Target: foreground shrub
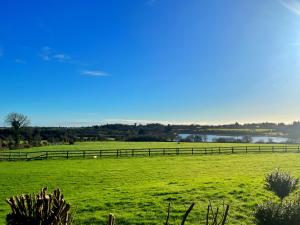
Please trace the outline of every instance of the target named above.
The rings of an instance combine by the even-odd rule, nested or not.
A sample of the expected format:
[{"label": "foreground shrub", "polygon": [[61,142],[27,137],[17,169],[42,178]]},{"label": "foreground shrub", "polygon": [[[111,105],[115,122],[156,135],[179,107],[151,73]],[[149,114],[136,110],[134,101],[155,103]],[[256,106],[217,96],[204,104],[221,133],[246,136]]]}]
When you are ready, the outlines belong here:
[{"label": "foreground shrub", "polygon": [[300,198],[296,199],[298,200],[281,203],[268,202],[258,205],[258,206],[255,213],[255,221],[257,225],[300,225]]},{"label": "foreground shrub", "polygon": [[210,203],[208,206],[207,210],[206,219],[206,225],[223,225],[226,223],[229,211],[229,205],[223,205],[223,211],[220,210],[218,206],[214,211],[212,204]]},{"label": "foreground shrub", "polygon": [[37,195],[24,195],[11,197],[11,198],[6,200],[10,206],[12,211],[9,215],[8,213],[6,220],[8,225],[68,225],[72,224],[72,219],[70,213],[70,205],[65,202],[64,198],[59,189],[54,190],[53,194],[47,194],[47,188],[45,188]]},{"label": "foreground shrub", "polygon": [[[220,208],[218,206],[215,210],[213,207],[211,203],[208,206],[206,215],[205,224],[208,225],[223,225],[226,223],[229,211],[229,205],[223,205],[223,210],[220,210]],[[184,225],[189,214],[192,210],[195,204],[196,203],[192,203],[188,210],[185,213],[182,220],[181,225]],[[169,205],[168,214],[166,223],[164,224],[168,225],[169,214],[170,204]]]},{"label": "foreground shrub", "polygon": [[299,179],[292,176],[287,172],[281,171],[277,168],[276,170],[270,173],[266,176],[266,189],[275,193],[281,200],[281,201],[291,193],[298,188]]},{"label": "foreground shrub", "polygon": [[[221,209],[218,207],[215,209],[214,210],[210,202],[209,206],[208,204],[207,212],[205,221],[205,225],[225,225],[226,223],[229,211],[229,205],[223,205],[223,210],[219,210]],[[195,205],[193,202],[184,214],[182,218],[182,220],[180,224],[183,225],[186,223],[188,217]],[[110,212],[108,219],[108,225],[114,225],[116,224],[116,220],[115,216],[111,213]],[[171,204],[169,203],[166,220],[164,224],[167,225],[169,225],[170,212]]]},{"label": "foreground shrub", "polygon": [[277,169],[266,176],[266,181],[265,188],[268,190],[273,192],[279,197],[281,201],[280,203],[268,202],[263,203],[257,206],[256,210],[254,214],[255,220],[256,225],[300,225],[300,200],[299,196],[296,200],[290,201],[283,201],[285,197],[286,197],[295,190],[298,188],[299,179],[292,176],[287,172],[279,171],[281,170]]}]

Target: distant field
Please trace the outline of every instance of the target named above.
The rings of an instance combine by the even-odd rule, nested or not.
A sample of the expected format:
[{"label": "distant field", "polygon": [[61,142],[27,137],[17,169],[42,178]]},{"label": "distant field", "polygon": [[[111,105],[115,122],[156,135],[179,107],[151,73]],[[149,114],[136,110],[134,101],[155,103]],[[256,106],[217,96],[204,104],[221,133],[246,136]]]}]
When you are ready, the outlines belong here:
[{"label": "distant field", "polygon": [[[113,149],[126,149],[149,148],[168,148],[201,147],[222,147],[229,146],[227,147],[238,146],[248,146],[261,145],[259,146],[269,145],[269,144],[256,144],[234,143],[186,143],[182,142],[178,144],[177,142],[129,142],[107,141],[101,142],[77,142],[73,145],[52,145],[40,147],[28,148],[20,150],[23,152],[41,151],[74,150],[90,150]],[[271,144],[272,145],[283,146],[283,144]],[[13,150],[16,151],[21,151],[19,150]]]},{"label": "distant field", "polygon": [[[204,224],[199,218],[203,218],[208,201],[212,199],[214,203],[226,202],[230,204],[230,213],[229,224],[238,225],[252,224],[252,214],[255,204],[267,199],[274,199],[275,197],[263,189],[263,180],[266,173],[276,167],[290,170],[293,174],[300,177],[300,154],[292,153],[279,153],[275,154],[212,155],[202,156],[185,156],[108,159],[70,160],[60,160],[21,162],[0,162],[0,224],[4,224],[5,215],[10,211],[3,200],[14,194],[37,192],[41,187],[47,186],[51,189],[59,186],[64,192],[65,198],[72,203],[73,208],[76,208],[76,224],[106,224],[106,219],[109,212],[113,212],[117,217],[117,224],[163,224],[166,214],[167,203],[172,202],[171,219],[171,224],[177,224],[183,213],[190,203],[195,201],[197,205],[188,219],[188,224]],[[114,143],[106,143],[105,148]],[[84,146],[81,143],[73,147]],[[132,147],[124,144],[123,147]]]}]

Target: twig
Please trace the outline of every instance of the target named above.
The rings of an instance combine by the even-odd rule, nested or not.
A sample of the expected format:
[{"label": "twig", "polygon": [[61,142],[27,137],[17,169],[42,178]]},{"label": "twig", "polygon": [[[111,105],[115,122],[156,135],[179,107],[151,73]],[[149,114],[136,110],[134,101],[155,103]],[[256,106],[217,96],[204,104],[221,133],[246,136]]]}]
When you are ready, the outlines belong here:
[{"label": "twig", "polygon": [[191,205],[184,215],[183,218],[181,225],[184,225],[187,218],[189,214],[193,208],[195,204],[196,203],[192,203]]},{"label": "twig", "polygon": [[206,225],[208,225],[209,216],[210,210],[210,205],[208,205],[206,217]]},{"label": "twig", "polygon": [[108,225],[114,225],[115,223],[115,218],[113,214],[111,212],[109,215]]},{"label": "twig", "polygon": [[166,221],[165,225],[166,225],[170,224],[167,222],[169,222],[170,208],[170,204],[171,206],[170,202],[168,206],[168,210],[167,213],[168,211]]},{"label": "twig", "polygon": [[226,205],[226,210],[225,208],[224,216],[222,220],[222,225],[223,225],[227,222],[226,221],[228,215],[229,209],[229,205]]}]

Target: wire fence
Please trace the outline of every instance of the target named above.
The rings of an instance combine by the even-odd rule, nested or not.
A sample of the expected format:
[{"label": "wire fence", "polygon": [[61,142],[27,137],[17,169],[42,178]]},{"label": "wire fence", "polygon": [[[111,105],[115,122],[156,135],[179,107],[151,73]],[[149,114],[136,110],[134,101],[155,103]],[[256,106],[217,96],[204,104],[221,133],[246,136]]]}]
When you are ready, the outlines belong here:
[{"label": "wire fence", "polygon": [[223,154],[238,154],[245,153],[243,154],[254,153],[281,153],[285,152],[294,153],[300,153],[300,146],[293,145],[289,146],[288,145],[284,146],[258,146],[245,146],[223,147],[211,147],[177,148],[151,148],[129,149],[113,149],[91,150],[66,150],[44,151],[21,152],[11,151],[0,151],[0,161],[8,161],[31,160],[63,159],[76,159],[95,158],[93,159],[102,158],[108,158],[131,157],[147,157],[156,156],[179,155],[190,155]]}]

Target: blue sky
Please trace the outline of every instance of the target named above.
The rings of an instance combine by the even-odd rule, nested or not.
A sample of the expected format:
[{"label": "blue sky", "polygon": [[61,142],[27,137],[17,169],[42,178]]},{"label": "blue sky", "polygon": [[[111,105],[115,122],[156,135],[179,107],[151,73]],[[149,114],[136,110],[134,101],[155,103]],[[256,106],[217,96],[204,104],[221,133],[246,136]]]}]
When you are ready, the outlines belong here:
[{"label": "blue sky", "polygon": [[218,124],[238,121],[242,123],[249,122],[278,121],[287,122],[300,119],[300,1],[292,0],[227,0],[217,1],[181,0],[94,0],[87,1],[46,0],[2,0],[0,10],[0,92],[1,96],[0,119],[10,112],[20,112],[30,116],[33,125],[60,126],[66,125],[73,126],[118,122],[126,122],[203,123]]}]

